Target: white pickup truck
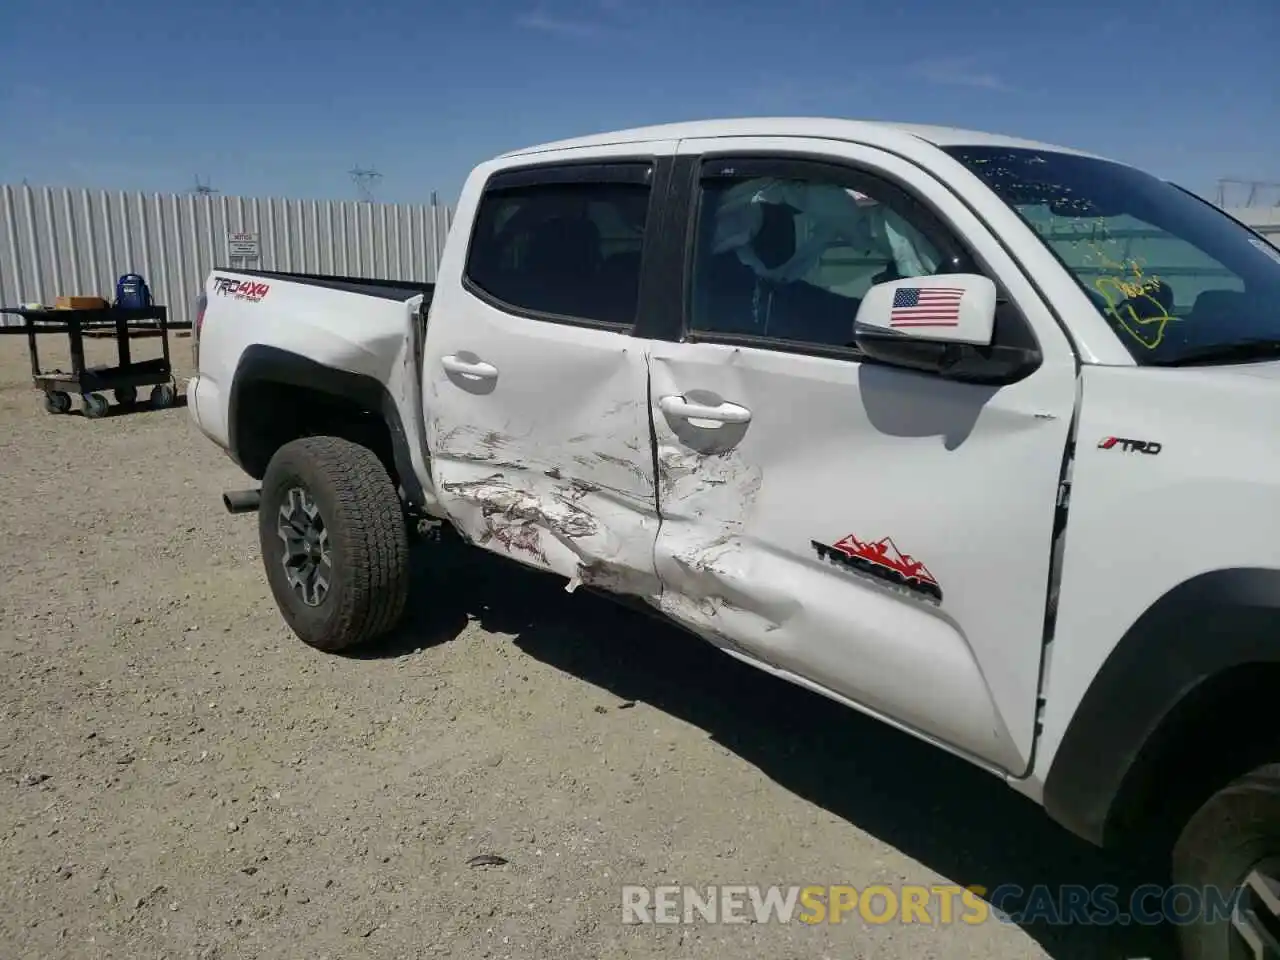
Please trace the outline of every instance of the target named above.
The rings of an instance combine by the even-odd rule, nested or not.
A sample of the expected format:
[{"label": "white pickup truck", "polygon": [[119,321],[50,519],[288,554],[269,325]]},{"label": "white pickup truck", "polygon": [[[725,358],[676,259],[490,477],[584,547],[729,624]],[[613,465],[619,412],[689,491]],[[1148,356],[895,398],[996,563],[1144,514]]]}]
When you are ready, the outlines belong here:
[{"label": "white pickup truck", "polygon": [[423,519],[444,521],[471,544],[648,606],[729,654],[963,756],[1040,803],[1063,826],[1097,844],[1166,842],[1174,881],[1236,897],[1233,919],[1181,926],[1186,958],[1276,956],[1275,905],[1280,894],[1280,250],[1183,189],[1130,167],[1065,148],[953,129],[830,120],[760,119],[669,125],[543,145],[484,162],[468,177],[434,285],[215,269],[201,297],[189,407],[196,425],[262,486],[226,496],[228,509],[258,509],[264,566],[283,616],[303,641],[327,651],[365,642],[395,627],[406,604],[408,529]]}]

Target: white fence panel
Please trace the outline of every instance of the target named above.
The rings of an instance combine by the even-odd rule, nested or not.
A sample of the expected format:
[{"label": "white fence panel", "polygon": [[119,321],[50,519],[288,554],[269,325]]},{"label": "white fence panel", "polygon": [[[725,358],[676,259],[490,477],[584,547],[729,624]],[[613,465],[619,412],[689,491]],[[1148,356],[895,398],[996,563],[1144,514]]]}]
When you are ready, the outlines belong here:
[{"label": "white fence panel", "polygon": [[[0,306],[17,306],[34,301],[51,305],[59,294],[113,297],[115,281],[121,274],[135,272],[145,276],[156,302],[168,306],[171,321],[190,323],[194,301],[208,272],[215,266],[245,265],[268,270],[336,274],[374,279],[433,281],[453,211],[447,207],[186,194],[149,194],[7,185],[0,187]],[[259,257],[256,262],[230,259],[227,236],[232,233],[257,233]],[[1,316],[0,323],[21,322],[14,316]]]}]

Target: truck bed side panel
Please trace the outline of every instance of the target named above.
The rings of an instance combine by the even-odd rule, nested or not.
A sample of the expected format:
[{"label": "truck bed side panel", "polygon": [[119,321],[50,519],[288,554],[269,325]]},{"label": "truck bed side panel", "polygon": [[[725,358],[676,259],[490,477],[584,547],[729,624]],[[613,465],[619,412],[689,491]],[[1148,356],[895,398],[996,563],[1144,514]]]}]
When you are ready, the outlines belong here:
[{"label": "truck bed side panel", "polygon": [[[234,426],[228,421],[234,377],[246,350],[253,344],[291,353],[336,370],[362,375],[384,385],[400,409],[412,410],[417,394],[417,373],[411,349],[414,319],[424,294],[401,290],[402,300],[322,284],[299,282],[266,272],[214,271],[205,285],[208,302],[201,340],[201,360],[194,418],[205,433],[225,448],[232,449]],[[417,421],[411,417],[404,425],[417,476],[427,476]]]}]

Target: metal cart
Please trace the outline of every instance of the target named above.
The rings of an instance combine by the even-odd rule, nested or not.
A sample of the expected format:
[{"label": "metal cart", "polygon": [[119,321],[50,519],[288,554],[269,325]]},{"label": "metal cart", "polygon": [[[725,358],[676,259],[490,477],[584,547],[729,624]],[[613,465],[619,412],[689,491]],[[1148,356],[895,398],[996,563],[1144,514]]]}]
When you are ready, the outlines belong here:
[{"label": "metal cart", "polygon": [[[127,408],[136,404],[138,387],[151,386],[150,405],[156,408],[172,406],[178,397],[171,366],[167,307],[155,305],[139,309],[114,307],[74,310],[0,308],[0,313],[22,316],[28,341],[34,386],[44,393],[46,411],[57,414],[68,412],[72,407],[71,393],[81,395],[83,415],[93,419],[105,415],[109,407],[104,391],[112,391],[118,404]],[[51,333],[66,334],[70,342],[71,371],[41,371],[36,336]],[[118,365],[85,367],[84,340],[87,331],[113,329],[118,350]],[[163,357],[135,362],[131,358],[130,339],[158,335],[162,345]]]}]

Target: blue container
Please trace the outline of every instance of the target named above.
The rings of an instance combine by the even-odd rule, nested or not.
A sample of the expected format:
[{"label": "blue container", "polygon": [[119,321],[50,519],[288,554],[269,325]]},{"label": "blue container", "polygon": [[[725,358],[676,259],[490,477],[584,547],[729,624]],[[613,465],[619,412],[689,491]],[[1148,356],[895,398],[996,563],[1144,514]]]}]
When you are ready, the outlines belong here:
[{"label": "blue container", "polygon": [[134,273],[120,275],[116,285],[116,306],[129,309],[146,309],[152,306],[151,292],[145,280],[141,275]]}]

